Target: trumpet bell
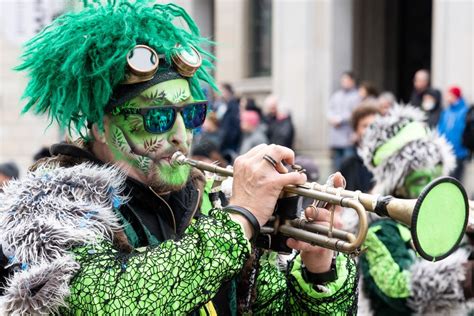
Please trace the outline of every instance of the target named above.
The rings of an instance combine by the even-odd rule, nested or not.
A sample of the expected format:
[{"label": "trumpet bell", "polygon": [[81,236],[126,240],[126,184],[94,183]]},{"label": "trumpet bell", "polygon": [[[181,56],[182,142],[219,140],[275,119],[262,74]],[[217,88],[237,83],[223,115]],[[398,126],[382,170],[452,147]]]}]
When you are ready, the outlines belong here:
[{"label": "trumpet bell", "polygon": [[423,190],[415,205],[412,215],[411,232],[415,248],[420,255],[425,259],[431,261],[437,261],[445,258],[455,251],[462,239],[467,225],[469,214],[469,206],[466,192],[460,183],[456,179],[449,177],[442,177],[433,181],[427,186]]}]

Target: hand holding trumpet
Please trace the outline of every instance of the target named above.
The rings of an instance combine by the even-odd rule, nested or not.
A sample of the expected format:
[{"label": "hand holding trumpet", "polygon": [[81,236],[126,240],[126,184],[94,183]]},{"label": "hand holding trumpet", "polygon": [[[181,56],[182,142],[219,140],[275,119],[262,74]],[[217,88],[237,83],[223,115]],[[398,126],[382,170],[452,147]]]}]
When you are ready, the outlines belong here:
[{"label": "hand holding trumpet", "polygon": [[[303,185],[306,181],[306,175],[298,172],[291,172],[281,163],[294,164],[294,152],[286,147],[274,145],[259,145],[251,150],[246,154],[237,158],[234,164],[234,176],[232,197],[229,204],[241,206],[249,210],[258,220],[262,227],[273,214],[277,200],[285,185]],[[301,251],[301,257],[308,270],[313,273],[319,273],[329,271],[333,254],[332,250],[312,245],[308,243],[290,238],[287,243],[289,247]],[[309,208],[306,213],[307,217],[312,219],[316,223],[329,226],[330,212],[324,208]],[[334,179],[335,187],[341,186],[344,179],[339,172]],[[232,214],[233,218],[249,229],[249,223],[244,219]],[[338,214],[334,220],[338,222]]]},{"label": "hand holding trumpet", "polygon": [[[297,240],[293,238],[289,238],[287,244],[291,248],[301,251],[300,254],[303,262],[308,270],[313,273],[319,273],[327,271],[330,269],[331,262],[334,252],[331,250],[317,246],[314,246],[309,243]],[[333,208],[331,211],[334,212],[333,224],[335,228],[340,228],[342,225],[340,216],[342,209],[340,206],[327,204],[325,208],[317,207],[316,208],[308,207],[305,210],[305,217],[313,223],[329,227],[331,220],[331,215],[330,209]],[[345,182],[341,173],[337,172],[333,178],[333,184],[335,188],[343,187]]]},{"label": "hand holding trumpet", "polygon": [[[287,169],[283,166],[282,161],[290,164],[294,164],[294,152],[286,147],[275,145],[267,145],[263,144],[253,148],[247,153],[237,158],[234,163],[233,188],[230,204],[241,206],[249,210],[257,219],[262,227],[265,224],[273,213],[277,200],[281,193],[284,186],[291,184],[304,184],[306,181],[306,175],[301,173],[293,172],[289,173]],[[268,162],[264,157],[269,157],[274,160],[275,166]]]}]

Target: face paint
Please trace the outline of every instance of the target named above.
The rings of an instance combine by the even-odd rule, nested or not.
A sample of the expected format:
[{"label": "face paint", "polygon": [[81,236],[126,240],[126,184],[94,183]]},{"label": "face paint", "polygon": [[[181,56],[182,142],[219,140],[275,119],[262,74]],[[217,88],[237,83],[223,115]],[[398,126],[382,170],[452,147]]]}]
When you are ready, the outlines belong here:
[{"label": "face paint", "polygon": [[[170,166],[171,155],[178,150],[188,155],[192,139],[192,131],[185,128],[181,114],[178,115],[172,128],[167,132],[160,134],[153,134],[146,131],[143,125],[143,119],[140,115],[130,114],[126,115],[108,115],[107,143],[115,161],[125,164],[129,169],[129,174],[135,175],[138,179],[158,192],[168,192],[182,188],[189,178],[190,166]],[[143,91],[140,95],[120,106],[120,108],[145,108],[143,107],[172,105],[181,106],[194,102],[191,95],[188,82],[183,79],[177,79],[160,83]]]},{"label": "face paint", "polygon": [[424,187],[442,174],[442,167],[438,165],[435,168],[426,170],[420,170],[414,171],[407,176],[404,183],[404,188],[407,195],[406,198],[417,198],[421,193]]}]

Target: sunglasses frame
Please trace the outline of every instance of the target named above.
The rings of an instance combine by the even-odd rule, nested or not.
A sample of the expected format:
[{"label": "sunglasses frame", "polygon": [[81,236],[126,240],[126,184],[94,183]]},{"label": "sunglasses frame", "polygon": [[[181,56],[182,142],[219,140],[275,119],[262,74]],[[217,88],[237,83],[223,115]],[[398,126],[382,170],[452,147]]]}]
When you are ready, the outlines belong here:
[{"label": "sunglasses frame", "polygon": [[[204,119],[200,125],[193,127],[187,127],[183,116],[183,121],[187,129],[194,129],[200,127],[204,122],[207,114],[208,108],[208,101],[200,101],[182,105],[171,105],[155,106],[135,108],[119,108],[111,113],[115,116],[122,115],[126,116],[131,115],[142,115],[144,129],[148,132],[154,134],[162,134],[167,132],[172,129],[175,123],[179,113],[180,113],[190,106],[199,105],[204,105],[205,111]],[[158,109],[162,110],[165,109],[169,109],[173,110],[173,114],[174,116],[172,124],[164,131],[158,132],[151,131],[148,127],[146,123],[146,115],[154,109]]]}]

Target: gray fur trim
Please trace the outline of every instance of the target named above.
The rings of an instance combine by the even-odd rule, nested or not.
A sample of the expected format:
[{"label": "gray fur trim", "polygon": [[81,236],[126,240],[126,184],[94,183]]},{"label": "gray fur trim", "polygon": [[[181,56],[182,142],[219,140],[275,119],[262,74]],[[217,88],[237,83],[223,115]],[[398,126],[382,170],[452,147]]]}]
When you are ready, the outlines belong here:
[{"label": "gray fur trim", "polygon": [[407,124],[413,121],[422,119],[424,115],[420,110],[410,107],[397,106],[386,116],[377,118],[367,131],[360,146],[359,153],[368,169],[374,174],[375,185],[373,192],[384,195],[389,194],[393,194],[398,188],[402,187],[406,176],[414,170],[429,169],[434,168],[437,164],[442,164],[442,175],[448,175],[455,167],[455,157],[452,150],[452,146],[444,138],[434,131],[430,131],[426,138],[413,141],[408,143],[397,152],[377,166],[374,166],[372,162],[376,149],[385,143]]},{"label": "gray fur trim", "polygon": [[0,297],[0,303],[2,315],[29,315],[33,314],[42,315],[46,315],[58,312],[59,307],[65,306],[64,298],[70,294],[68,284],[72,276],[79,270],[80,266],[70,256],[66,256],[55,260],[51,262],[43,262],[37,265],[32,266],[28,271],[20,271],[15,273],[13,277],[9,279],[4,296]]},{"label": "gray fur trim", "polygon": [[408,301],[409,307],[417,313],[422,314],[442,313],[444,315],[449,312],[454,310],[458,310],[465,302],[462,284],[465,274],[463,263],[467,262],[470,253],[464,249],[460,249],[445,259],[438,262],[430,262],[422,260],[417,261],[411,268],[411,295]]},{"label": "gray fur trim", "polygon": [[[114,231],[121,229],[119,221],[113,211],[113,205],[125,202],[125,197],[121,197],[125,176],[117,167],[99,167],[87,162],[70,168],[57,167],[53,165],[45,165],[26,175],[23,179],[9,182],[0,196],[0,240],[4,253],[10,258],[10,266],[18,266],[9,281],[4,295],[0,301],[0,309],[11,313],[25,314],[52,313],[63,304],[68,293],[68,284],[79,266],[69,255],[69,251],[72,247],[99,242],[104,239],[112,240]],[[27,283],[31,291],[24,287]]]}]

